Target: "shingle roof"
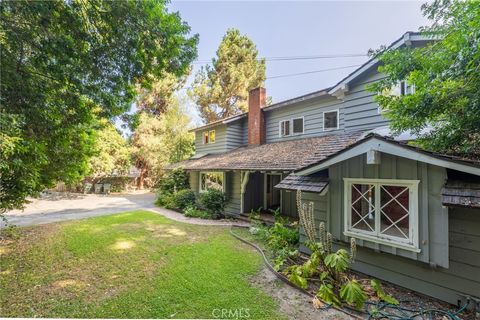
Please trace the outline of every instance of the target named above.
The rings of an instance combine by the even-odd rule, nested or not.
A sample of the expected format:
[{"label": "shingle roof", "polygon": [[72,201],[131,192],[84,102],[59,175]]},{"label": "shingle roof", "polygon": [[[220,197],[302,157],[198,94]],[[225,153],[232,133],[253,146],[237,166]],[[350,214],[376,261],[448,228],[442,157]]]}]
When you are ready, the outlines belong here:
[{"label": "shingle roof", "polygon": [[265,144],[257,146],[249,146],[241,147],[225,153],[208,155],[198,159],[191,159],[173,165],[168,168],[174,168],[181,167],[187,170],[276,170],[289,171],[297,169],[319,161],[345,148],[354,143],[361,138],[362,132],[351,133],[335,134],[323,136]]},{"label": "shingle roof", "polygon": [[474,208],[480,208],[480,183],[459,181],[455,181],[448,180],[442,189],[442,204],[449,206],[458,206]]},{"label": "shingle roof", "polygon": [[328,186],[329,182],[328,177],[305,176],[301,176],[290,174],[274,187],[278,189],[293,190],[298,190],[312,192],[320,193]]}]

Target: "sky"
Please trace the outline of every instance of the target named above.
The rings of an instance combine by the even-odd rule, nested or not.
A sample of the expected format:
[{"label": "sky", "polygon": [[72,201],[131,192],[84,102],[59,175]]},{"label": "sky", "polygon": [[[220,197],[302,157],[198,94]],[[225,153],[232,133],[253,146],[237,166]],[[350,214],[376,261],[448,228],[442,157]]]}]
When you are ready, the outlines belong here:
[{"label": "sky", "polygon": [[[331,86],[356,69],[348,66],[360,65],[368,60],[367,53],[369,49],[376,49],[383,45],[387,45],[399,38],[407,31],[417,31],[419,27],[429,23],[423,16],[420,9],[422,2],[414,1],[348,1],[297,1],[293,2],[279,1],[173,1],[169,6],[170,11],[179,13],[181,17],[191,28],[191,33],[199,33],[198,57],[191,76],[186,85],[188,88],[194,75],[205,61],[211,61],[227,29],[236,28],[253,40],[257,47],[260,57],[285,57],[339,55],[361,55],[352,57],[273,61],[267,61],[266,75],[267,79],[265,85],[268,94],[274,103]],[[199,125],[200,121],[194,105],[190,104],[188,108],[194,123]],[[343,68],[329,71],[284,77],[278,76],[336,68]]]}]

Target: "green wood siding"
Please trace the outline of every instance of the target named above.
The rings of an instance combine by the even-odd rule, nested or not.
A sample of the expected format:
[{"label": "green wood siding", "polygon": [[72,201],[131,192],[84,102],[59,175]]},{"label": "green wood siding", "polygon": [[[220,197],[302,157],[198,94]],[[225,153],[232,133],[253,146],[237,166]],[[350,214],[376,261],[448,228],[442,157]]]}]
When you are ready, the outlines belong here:
[{"label": "green wood siding", "polygon": [[[330,183],[327,195],[323,197],[316,194],[302,194],[305,201],[314,201],[317,227],[320,221],[326,221],[328,230],[333,234],[337,247],[348,247],[348,238],[343,235],[344,221],[344,193],[343,178],[413,179],[421,181],[419,185],[419,240],[421,252],[416,253],[367,241],[357,240],[358,254],[353,268],[358,271],[455,304],[462,299],[461,294],[480,297],[480,209],[444,208],[441,203],[440,191],[446,177],[446,172],[443,168],[381,153],[381,165],[366,165],[366,156],[362,155],[337,164],[329,168]],[[301,229],[301,241],[306,238]]]},{"label": "green wood siding", "polygon": [[239,171],[226,172],[226,183],[227,203],[225,207],[225,214],[230,215],[239,215],[240,213],[241,195],[240,191],[241,187],[241,176]]},{"label": "green wood siding", "polygon": [[[221,153],[227,151],[227,126],[222,124],[223,125],[218,125],[204,130],[200,130],[195,132],[195,142],[196,154],[217,153]],[[215,130],[216,139],[215,143],[203,144],[203,135],[205,131],[209,131],[211,130]]]}]

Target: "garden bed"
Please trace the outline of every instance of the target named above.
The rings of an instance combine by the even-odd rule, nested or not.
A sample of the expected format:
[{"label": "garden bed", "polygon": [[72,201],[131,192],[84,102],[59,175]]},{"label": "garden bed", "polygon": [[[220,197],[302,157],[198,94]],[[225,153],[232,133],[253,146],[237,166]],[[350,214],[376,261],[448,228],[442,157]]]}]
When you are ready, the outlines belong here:
[{"label": "garden bed", "polygon": [[[370,282],[373,278],[349,269],[347,272],[349,278],[365,284],[368,299],[360,310],[355,310],[353,307],[343,304],[341,308],[362,318],[406,319],[475,319],[475,314],[472,312],[427,296],[412,291],[390,283],[382,281],[382,288],[385,294],[394,298],[399,301],[399,305],[392,305],[380,300],[375,294],[374,290],[370,287]],[[278,266],[277,256],[271,246],[257,233],[255,236],[248,228],[232,228],[233,233],[261,248],[272,267]],[[312,303],[318,308],[328,308],[329,305],[319,300],[313,302],[313,297],[316,296],[320,286],[320,279],[315,277],[308,279],[308,287],[304,288],[312,297]],[[299,254],[294,258],[288,257],[280,267],[276,268],[281,275],[285,277],[282,273],[290,267],[303,264],[308,260],[308,256],[303,254]]]}]

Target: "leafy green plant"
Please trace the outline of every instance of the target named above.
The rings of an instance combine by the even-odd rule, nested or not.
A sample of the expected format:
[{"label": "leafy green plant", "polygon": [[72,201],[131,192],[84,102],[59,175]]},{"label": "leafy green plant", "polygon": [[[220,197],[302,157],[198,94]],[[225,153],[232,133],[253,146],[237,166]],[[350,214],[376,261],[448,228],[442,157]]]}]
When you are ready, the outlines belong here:
[{"label": "leafy green plant", "polygon": [[339,299],[336,294],[335,294],[333,289],[333,285],[328,283],[326,284],[322,284],[320,287],[318,293],[317,291],[317,296],[327,303],[338,307],[339,305],[340,307],[341,303]]},{"label": "leafy green plant", "polygon": [[376,279],[372,279],[370,283],[376,294],[379,299],[387,303],[394,305],[398,305],[399,301],[392,296],[385,293],[382,287],[381,286],[380,281]]},{"label": "leafy green plant", "polygon": [[214,219],[214,218],[209,212],[202,210],[199,209],[193,206],[187,206],[184,211],[184,215],[187,217],[199,218],[204,219]]},{"label": "leafy green plant", "polygon": [[361,285],[355,280],[349,280],[345,283],[344,283],[340,289],[340,296],[344,301],[358,309],[362,308],[365,302],[368,298]]},{"label": "leafy green plant", "polygon": [[186,208],[195,204],[196,198],[195,194],[192,190],[186,189],[178,191],[174,195],[173,193],[173,198],[172,200],[174,207],[180,210],[184,210]]},{"label": "leafy green plant", "polygon": [[[307,237],[306,246],[310,249],[311,253],[310,257],[303,265],[294,265],[287,268],[283,271],[290,281],[304,288],[308,288],[308,279],[318,275],[321,284],[317,293],[317,297],[330,304],[337,306],[341,306],[342,301],[359,309],[363,306],[368,297],[363,286],[359,281],[352,279],[348,272],[351,263],[354,261],[356,253],[356,242],[353,237],[350,242],[350,253],[344,249],[340,249],[334,252],[332,251],[333,235],[326,231],[325,222],[320,222],[318,235],[314,225],[314,216],[313,203],[307,204],[302,203],[301,198],[301,193],[297,192],[297,204],[299,208],[300,223],[304,230]],[[398,304],[398,301],[384,292],[378,280],[372,280],[371,285],[377,296],[383,301],[394,304]]]},{"label": "leafy green plant", "polygon": [[157,196],[156,202],[155,200],[156,205],[164,207],[168,209],[172,209],[176,207],[175,206],[173,200],[173,194],[169,193],[167,193],[159,192]]},{"label": "leafy green plant", "polygon": [[222,216],[224,208],[226,201],[225,195],[222,191],[215,189],[209,189],[205,192],[200,194],[199,201],[202,209],[206,211],[214,217],[218,217]]},{"label": "leafy green plant", "polygon": [[169,172],[160,180],[159,187],[159,192],[168,193],[172,194],[176,192],[181,190],[190,188],[189,181],[189,176],[187,172],[181,168],[177,168]]}]

